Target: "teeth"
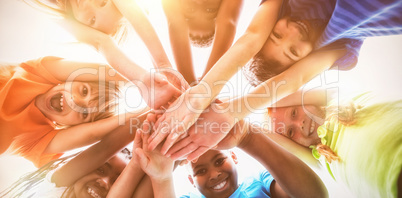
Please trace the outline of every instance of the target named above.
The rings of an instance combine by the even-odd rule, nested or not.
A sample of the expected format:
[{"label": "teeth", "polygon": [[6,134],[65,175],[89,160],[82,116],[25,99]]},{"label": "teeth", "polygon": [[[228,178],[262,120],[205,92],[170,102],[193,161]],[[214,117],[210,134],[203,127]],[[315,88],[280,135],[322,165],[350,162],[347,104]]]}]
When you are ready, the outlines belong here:
[{"label": "teeth", "polygon": [[93,190],[89,187],[88,187],[87,191],[92,197],[97,198],[101,198],[101,196],[99,195]]},{"label": "teeth", "polygon": [[226,180],[218,184],[213,187],[214,190],[219,190],[225,186],[226,182]]},{"label": "teeth", "polygon": [[60,102],[61,110],[63,110],[63,95],[61,95]]},{"label": "teeth", "polygon": [[313,132],[315,128],[315,123],[313,120],[310,128],[310,133],[314,133]]}]

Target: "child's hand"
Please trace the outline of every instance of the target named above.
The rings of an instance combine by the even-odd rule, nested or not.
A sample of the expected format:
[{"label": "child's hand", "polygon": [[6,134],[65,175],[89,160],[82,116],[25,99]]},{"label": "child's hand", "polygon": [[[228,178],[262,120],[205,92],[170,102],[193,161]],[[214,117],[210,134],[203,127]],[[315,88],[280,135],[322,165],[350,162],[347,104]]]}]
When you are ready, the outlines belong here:
[{"label": "child's hand", "polygon": [[234,125],[234,126],[225,137],[225,138],[220,141],[215,149],[221,150],[225,150],[233,148],[238,146],[246,136],[248,132],[248,127],[249,123],[248,123],[243,120],[241,120]]},{"label": "child's hand", "polygon": [[168,106],[169,103],[175,101],[181,94],[180,90],[175,87],[167,81],[166,77],[160,74],[156,73],[146,73],[142,78],[141,83],[136,83],[138,86],[141,94],[147,105],[153,109],[159,109],[164,106]]},{"label": "child's hand", "polygon": [[161,74],[165,75],[168,81],[175,86],[175,87],[183,92],[189,88],[190,88],[190,86],[186,80],[184,78],[178,71],[171,68],[172,67],[169,67],[165,68],[161,68],[157,70],[160,71]]},{"label": "child's hand", "polygon": [[[230,112],[224,110],[225,105],[217,104],[215,103],[210,106],[200,117],[197,121],[196,124],[189,129],[187,135],[178,139],[182,139],[173,145],[168,151],[166,155],[174,159],[180,158],[188,155],[187,159],[190,161],[196,159],[208,150],[216,147],[221,140],[225,138],[236,123],[235,119],[231,116]],[[226,145],[220,145],[223,146],[232,146],[237,144],[237,135],[234,139],[226,140]],[[232,131],[233,135],[240,132],[237,129]],[[166,150],[166,147],[161,148]]]},{"label": "child's hand", "polygon": [[[140,166],[147,175],[153,179],[161,180],[166,179],[171,179],[173,169],[174,161],[162,155],[157,150],[153,151],[148,150],[148,139],[150,132],[151,127],[148,123],[147,125],[143,125],[143,129],[138,130],[137,133],[140,134],[142,144],[140,149],[136,147],[135,152],[138,158]],[[151,121],[149,122],[154,122],[156,119],[155,113],[153,116],[148,116],[146,122]]]},{"label": "child's hand", "polygon": [[184,92],[174,103],[172,103],[166,111],[158,120],[155,124],[156,130],[151,136],[149,142],[149,149],[152,150],[156,148],[162,141],[166,139],[166,141],[163,146],[161,151],[164,155],[170,147],[177,141],[178,141],[178,137],[186,133],[187,130],[193,125],[205,108],[209,106],[209,98],[205,97],[205,94],[200,94],[193,87]]}]

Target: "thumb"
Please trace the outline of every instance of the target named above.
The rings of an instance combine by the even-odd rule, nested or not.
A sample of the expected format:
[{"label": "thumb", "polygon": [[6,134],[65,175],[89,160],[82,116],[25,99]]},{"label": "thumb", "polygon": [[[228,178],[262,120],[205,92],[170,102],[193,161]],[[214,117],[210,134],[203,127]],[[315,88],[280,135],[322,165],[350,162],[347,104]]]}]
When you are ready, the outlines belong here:
[{"label": "thumb", "polygon": [[157,73],[154,73],[154,82],[157,83],[165,84],[168,83],[168,82],[165,76]]},{"label": "thumb", "polygon": [[138,156],[139,162],[139,163],[141,167],[144,171],[144,173],[146,168],[147,168],[149,161],[148,157],[145,154],[143,150],[144,149],[138,148],[135,151],[136,155]]}]

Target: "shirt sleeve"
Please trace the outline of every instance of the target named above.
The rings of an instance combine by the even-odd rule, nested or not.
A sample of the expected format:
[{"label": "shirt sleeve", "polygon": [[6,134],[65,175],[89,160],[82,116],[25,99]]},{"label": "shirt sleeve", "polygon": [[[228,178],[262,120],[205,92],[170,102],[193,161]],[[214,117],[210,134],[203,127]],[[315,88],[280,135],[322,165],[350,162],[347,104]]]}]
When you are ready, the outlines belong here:
[{"label": "shirt sleeve", "polygon": [[355,67],[358,61],[358,58],[361,47],[363,43],[364,39],[340,39],[335,42],[328,45],[322,48],[318,49],[318,51],[335,50],[344,49],[346,50],[346,54],[335,62],[331,67],[331,69],[337,69],[342,70],[344,71],[349,70]]},{"label": "shirt sleeve", "polygon": [[32,79],[33,77],[37,81],[42,83],[57,84],[61,82],[55,78],[44,66],[44,62],[50,61],[59,60],[63,58],[48,56],[49,57],[45,57],[35,60],[28,61],[26,62],[21,64],[20,67],[27,71],[27,74],[31,75]]},{"label": "shirt sleeve", "polygon": [[271,195],[270,189],[271,185],[274,180],[274,179],[271,174],[267,171],[265,170],[260,173],[260,178],[259,178],[268,193]]},{"label": "shirt sleeve", "polygon": [[[20,136],[17,136],[15,142],[13,143],[14,145],[17,141],[19,145],[23,145],[27,146],[27,148],[23,150],[17,151],[18,154],[23,157],[34,163],[35,167],[40,167],[55,159],[61,158],[60,157],[64,154],[62,153],[53,153],[45,154],[44,152],[47,147],[56,134],[57,134],[58,130],[54,130],[44,134],[43,135],[42,137],[38,137],[38,134],[32,133],[27,133]],[[32,142],[32,139],[37,139],[36,141]]]}]

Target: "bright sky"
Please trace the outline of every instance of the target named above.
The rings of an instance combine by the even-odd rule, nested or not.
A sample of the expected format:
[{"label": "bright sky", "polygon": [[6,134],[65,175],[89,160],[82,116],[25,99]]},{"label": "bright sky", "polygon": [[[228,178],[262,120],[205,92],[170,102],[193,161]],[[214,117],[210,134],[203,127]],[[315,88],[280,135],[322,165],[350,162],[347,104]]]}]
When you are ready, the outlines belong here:
[{"label": "bright sky", "polygon": [[[101,55],[87,45],[75,43],[75,39],[58,26],[45,15],[38,12],[20,1],[10,0],[0,0],[0,62],[20,62],[44,56],[52,55],[77,60],[100,62],[105,62]],[[402,72],[402,36],[394,36],[368,39],[362,48],[359,63],[353,70],[346,72],[328,72],[314,80],[308,87],[322,86],[321,82],[325,82],[326,86],[338,88],[341,95],[369,90],[382,94],[386,98],[402,98],[400,87],[402,83],[400,76]],[[0,191],[17,179],[21,174],[35,169],[31,163],[18,157],[2,155],[0,159]],[[153,4],[158,0],[140,0],[150,11],[150,18],[155,27],[158,27],[157,31],[170,59],[174,63],[170,49],[166,25],[162,10]],[[146,68],[153,67],[145,47],[134,34],[122,48],[137,63]],[[246,0],[238,27],[237,37],[244,31],[260,1],[254,1]],[[239,165],[240,179],[262,167],[251,158],[239,151]],[[186,192],[193,187],[187,182],[185,170],[180,168],[175,174],[175,183],[177,196]],[[201,75],[208,57],[210,49],[193,49],[197,75]],[[228,87],[229,95],[239,95],[247,91],[248,87],[241,75],[232,78],[233,87]],[[330,179],[325,179],[329,189],[331,197],[346,197],[351,196]],[[128,99],[130,107],[137,106],[140,102],[135,91],[130,90]],[[251,118],[258,119],[258,115]]]}]

